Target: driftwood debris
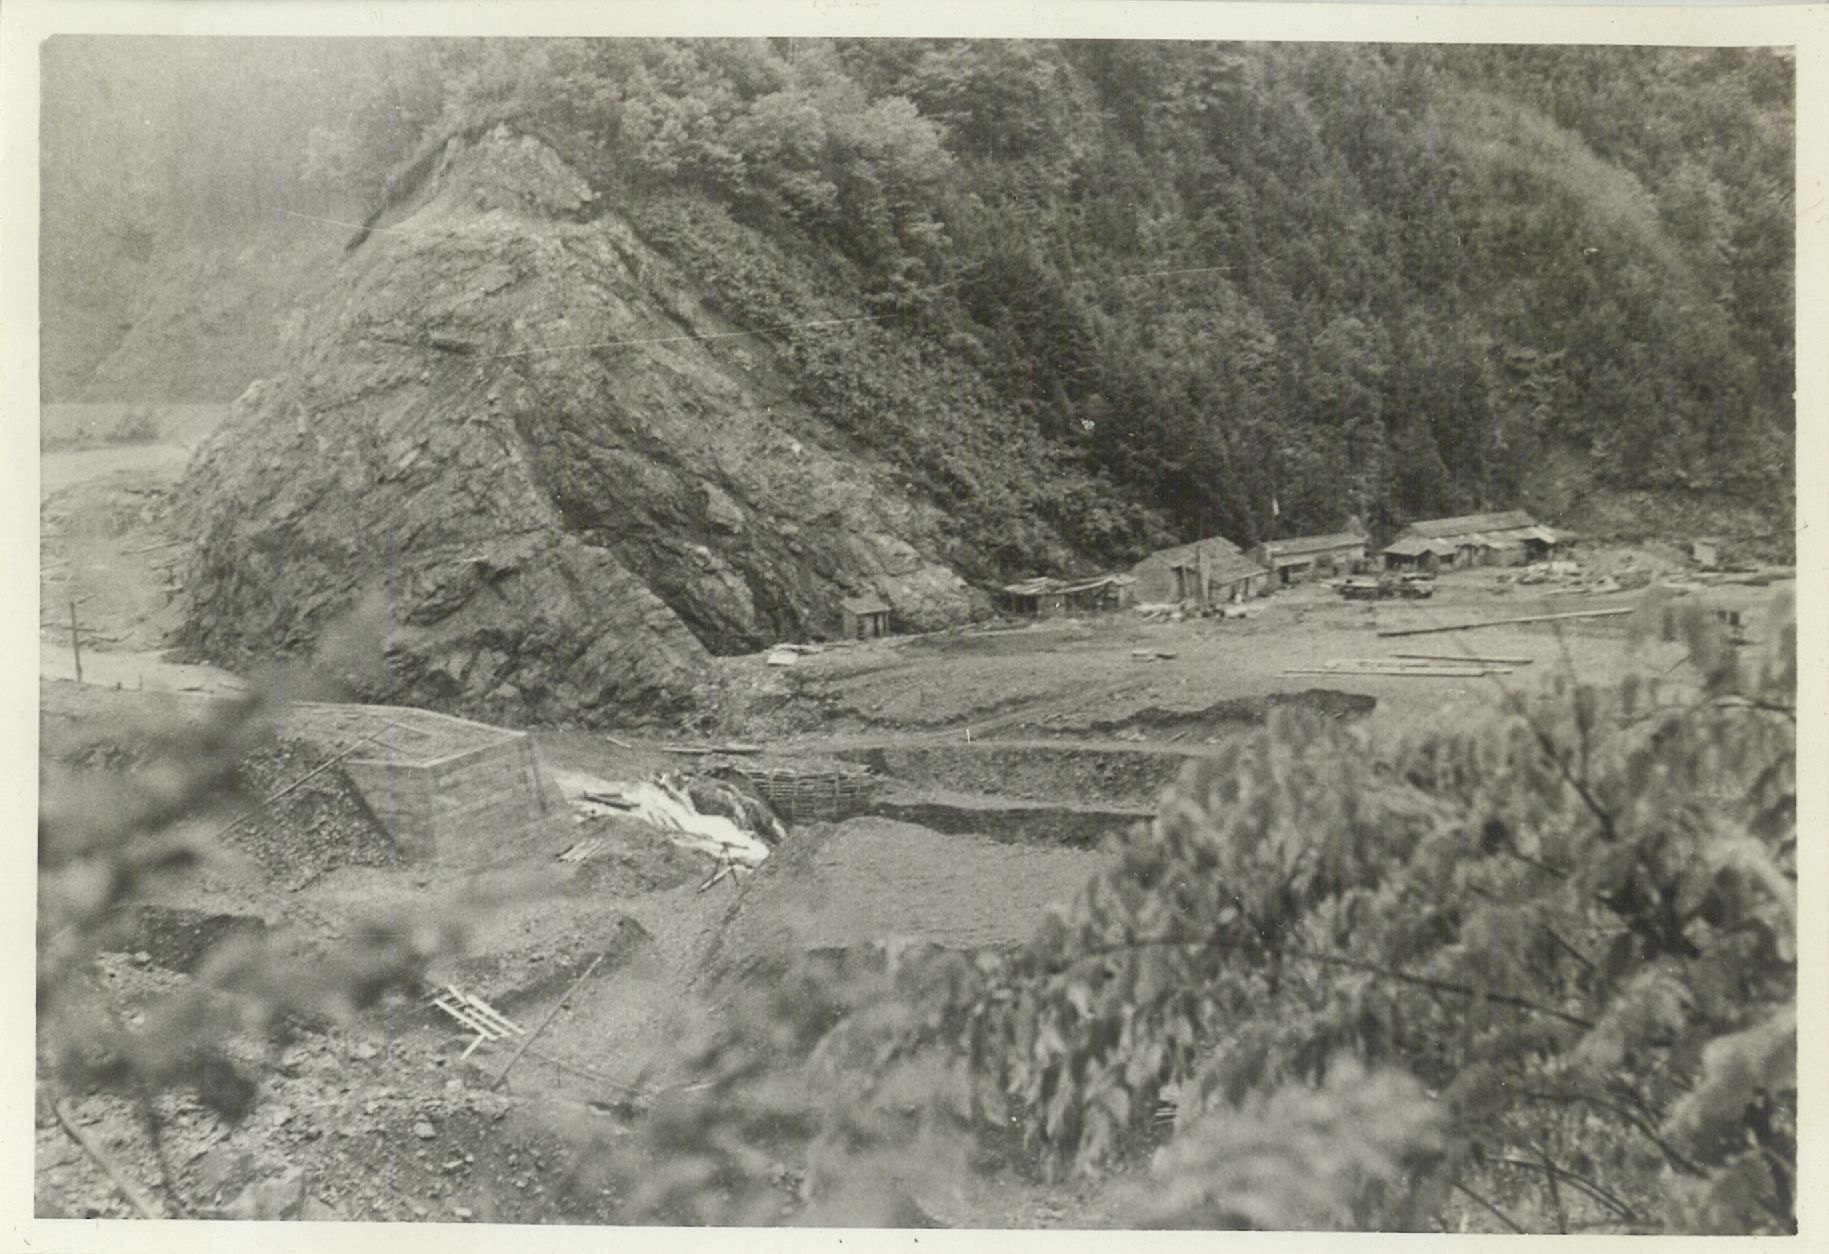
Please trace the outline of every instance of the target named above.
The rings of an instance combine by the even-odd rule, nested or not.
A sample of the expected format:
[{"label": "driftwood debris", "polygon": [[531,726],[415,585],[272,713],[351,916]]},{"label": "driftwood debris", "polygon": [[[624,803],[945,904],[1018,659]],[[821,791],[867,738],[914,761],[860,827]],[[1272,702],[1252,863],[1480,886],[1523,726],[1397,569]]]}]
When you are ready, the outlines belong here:
[{"label": "driftwood debris", "polygon": [[1609,609],[1577,611],[1455,624],[1385,630],[1377,633],[1380,638],[1399,637],[1460,631],[1491,627],[1628,615],[1635,612],[1635,607],[1618,607]]}]

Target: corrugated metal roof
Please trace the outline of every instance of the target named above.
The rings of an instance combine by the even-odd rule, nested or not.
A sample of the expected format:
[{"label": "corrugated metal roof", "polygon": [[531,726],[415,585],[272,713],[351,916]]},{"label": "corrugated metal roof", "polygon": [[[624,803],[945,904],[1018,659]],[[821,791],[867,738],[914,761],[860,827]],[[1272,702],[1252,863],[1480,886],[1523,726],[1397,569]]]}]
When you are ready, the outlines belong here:
[{"label": "corrugated metal roof", "polygon": [[1535,521],[1526,511],[1515,510],[1413,522],[1401,535],[1429,538],[1458,537],[1469,533],[1510,531],[1536,526]]},{"label": "corrugated metal roof", "polygon": [[891,607],[879,598],[871,595],[858,596],[841,598],[840,603],[843,608],[857,615],[884,613],[890,612]]},{"label": "corrugated metal roof", "polygon": [[1382,553],[1400,556],[1419,556],[1424,553],[1432,553],[1438,556],[1452,556],[1457,550],[1457,545],[1451,541],[1415,536],[1406,536],[1395,541],[1384,549]]},{"label": "corrugated metal roof", "polygon": [[1182,559],[1193,557],[1199,551],[1205,548],[1213,558],[1221,554],[1243,556],[1242,551],[1230,541],[1222,537],[1215,536],[1158,550],[1145,560],[1159,559],[1172,567],[1181,563]]},{"label": "corrugated metal roof", "polygon": [[[1213,582],[1224,584],[1234,582],[1265,573],[1263,567],[1243,554],[1235,552],[1231,554],[1222,553],[1209,556],[1206,569],[1209,577]],[[1197,553],[1170,562],[1171,569],[1180,569],[1198,572],[1200,568],[1200,560]]]},{"label": "corrugated metal roof", "polygon": [[1074,593],[1094,590],[1108,586],[1121,586],[1136,582],[1130,575],[1104,574],[1060,584],[1059,591],[1066,593]]},{"label": "corrugated metal roof", "polygon": [[1222,537],[1210,537],[1201,540],[1157,551],[1143,562],[1158,561],[1172,569],[1198,570],[1201,554],[1205,553],[1211,578],[1216,582],[1226,584],[1264,573],[1263,568],[1243,553],[1238,547]]},{"label": "corrugated metal roof", "polygon": [[1095,590],[1108,586],[1126,587],[1136,581],[1132,576],[1109,573],[1072,581],[1046,576],[1039,576],[1004,586],[1004,592],[1018,596],[1033,596],[1049,594],[1071,594]]},{"label": "corrugated metal roof", "polygon": [[1348,547],[1363,546],[1366,542],[1365,537],[1352,531],[1320,535],[1300,537],[1267,542],[1265,546],[1266,555],[1272,559],[1281,556],[1302,555]]}]

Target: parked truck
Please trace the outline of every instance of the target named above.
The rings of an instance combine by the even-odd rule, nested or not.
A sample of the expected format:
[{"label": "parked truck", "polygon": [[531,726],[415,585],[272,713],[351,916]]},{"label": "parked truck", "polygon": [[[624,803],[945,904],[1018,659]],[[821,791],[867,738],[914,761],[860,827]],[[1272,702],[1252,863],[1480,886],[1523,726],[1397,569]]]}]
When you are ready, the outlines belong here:
[{"label": "parked truck", "polygon": [[1425,599],[1434,596],[1434,580],[1432,576],[1420,573],[1386,572],[1376,577],[1354,577],[1343,580],[1337,585],[1342,596],[1348,600]]}]

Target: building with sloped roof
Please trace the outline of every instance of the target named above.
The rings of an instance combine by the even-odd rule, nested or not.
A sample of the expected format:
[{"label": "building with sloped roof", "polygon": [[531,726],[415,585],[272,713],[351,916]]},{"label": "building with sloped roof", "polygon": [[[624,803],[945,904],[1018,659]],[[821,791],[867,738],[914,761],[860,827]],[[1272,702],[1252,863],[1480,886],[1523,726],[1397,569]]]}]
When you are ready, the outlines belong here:
[{"label": "building with sloped roof", "polygon": [[1408,525],[1381,553],[1387,568],[1432,568],[1480,565],[1511,565],[1552,558],[1569,537],[1537,522],[1526,511],[1514,510],[1419,521]]},{"label": "building with sloped roof", "polygon": [[1269,573],[1271,582],[1276,585],[1287,585],[1350,570],[1367,557],[1367,537],[1362,533],[1349,530],[1336,533],[1298,537],[1262,542],[1251,551],[1251,557]]},{"label": "building with sloped roof", "polygon": [[875,595],[863,595],[842,598],[840,602],[843,638],[860,640],[887,636],[889,628],[890,606]]},{"label": "building with sloped roof", "polygon": [[1071,581],[1043,575],[1003,586],[1007,607],[1014,613],[1037,617],[1071,613],[1092,613],[1121,609],[1132,604],[1135,581],[1130,575],[1107,574]]},{"label": "building with sloped roof", "polygon": [[1202,604],[1244,600],[1261,592],[1270,578],[1264,568],[1223,537],[1212,537],[1154,552],[1132,567],[1137,601],[1148,603],[1191,602]]}]

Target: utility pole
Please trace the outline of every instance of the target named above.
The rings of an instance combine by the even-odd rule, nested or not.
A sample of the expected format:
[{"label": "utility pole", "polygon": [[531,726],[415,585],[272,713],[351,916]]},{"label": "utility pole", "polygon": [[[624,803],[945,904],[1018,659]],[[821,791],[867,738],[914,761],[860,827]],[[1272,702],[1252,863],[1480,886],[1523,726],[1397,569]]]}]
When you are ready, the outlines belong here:
[{"label": "utility pole", "polygon": [[79,629],[76,603],[73,599],[70,603],[70,631],[75,669],[75,677],[78,684],[83,683]]}]

